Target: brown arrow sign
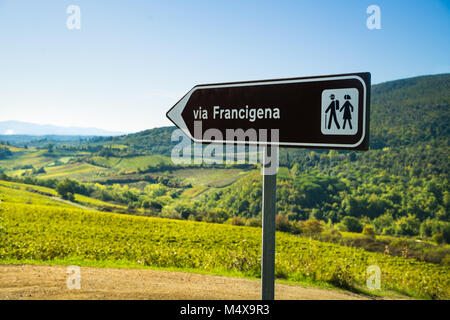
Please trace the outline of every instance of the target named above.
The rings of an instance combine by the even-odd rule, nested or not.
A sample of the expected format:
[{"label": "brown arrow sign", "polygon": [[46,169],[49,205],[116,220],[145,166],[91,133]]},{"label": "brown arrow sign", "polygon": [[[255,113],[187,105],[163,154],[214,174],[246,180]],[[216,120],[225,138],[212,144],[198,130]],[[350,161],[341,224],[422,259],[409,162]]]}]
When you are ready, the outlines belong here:
[{"label": "brown arrow sign", "polygon": [[368,150],[369,139],[370,72],[311,77],[197,85],[193,88],[167,112],[167,117],[180,129],[196,143],[220,143],[268,145],[292,147]]}]

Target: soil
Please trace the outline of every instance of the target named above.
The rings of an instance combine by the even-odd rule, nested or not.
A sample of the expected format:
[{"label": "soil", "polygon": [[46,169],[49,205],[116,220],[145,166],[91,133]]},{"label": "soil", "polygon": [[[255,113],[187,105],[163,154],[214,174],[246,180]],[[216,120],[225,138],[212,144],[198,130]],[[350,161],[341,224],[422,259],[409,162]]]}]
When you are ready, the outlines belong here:
[{"label": "soil", "polygon": [[[0,299],[95,299],[131,299],[162,300],[181,299],[198,300],[208,299],[213,300],[260,299],[260,281],[258,280],[179,272],[142,269],[102,268],[80,267],[81,276],[80,289],[68,289],[67,280],[71,275],[66,266],[9,265],[0,265]],[[275,295],[275,299],[304,300],[367,299],[367,297],[349,292],[277,283]]]}]

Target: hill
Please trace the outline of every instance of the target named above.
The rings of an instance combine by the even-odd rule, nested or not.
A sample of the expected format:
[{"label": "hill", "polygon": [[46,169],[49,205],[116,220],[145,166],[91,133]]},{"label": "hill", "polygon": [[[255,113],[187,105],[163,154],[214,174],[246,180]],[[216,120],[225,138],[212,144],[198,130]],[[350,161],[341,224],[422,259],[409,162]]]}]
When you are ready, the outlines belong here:
[{"label": "hill", "polygon": [[372,91],[371,122],[371,148],[376,149],[387,147],[414,145],[421,142],[427,142],[437,139],[448,140],[450,132],[450,88],[450,74],[440,74],[442,75],[424,76],[388,82],[373,86]]}]

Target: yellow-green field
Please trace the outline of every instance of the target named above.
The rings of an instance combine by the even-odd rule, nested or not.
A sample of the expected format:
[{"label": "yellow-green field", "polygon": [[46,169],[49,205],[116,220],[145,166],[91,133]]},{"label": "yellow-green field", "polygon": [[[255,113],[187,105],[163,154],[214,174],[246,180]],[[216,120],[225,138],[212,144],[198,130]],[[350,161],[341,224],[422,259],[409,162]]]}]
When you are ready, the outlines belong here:
[{"label": "yellow-green field", "polygon": [[59,196],[56,191],[50,188],[6,181],[0,180],[0,200],[6,202],[22,203],[43,205],[60,206],[72,208],[73,206],[78,204],[93,208],[104,207],[108,207],[112,209],[126,209],[125,206],[110,203],[78,194],[74,194],[75,203],[71,204],[67,202],[63,202],[57,199]]},{"label": "yellow-green field", "polygon": [[[71,262],[75,259],[90,265],[109,261],[131,266],[136,265],[197,270],[210,273],[233,272],[246,276],[256,277],[260,275],[260,255],[261,229],[257,228],[133,216],[83,210],[74,208],[42,195],[15,188],[2,182],[0,186],[1,197],[0,210],[0,261],[33,261],[50,263],[54,260]],[[450,268],[433,264],[368,252],[364,250],[315,241],[279,232],[277,236],[276,273],[278,277],[292,281],[323,281],[344,288],[364,287],[367,277],[366,270],[369,265],[378,265],[381,270],[381,284],[383,289],[394,290],[417,297],[444,299],[450,299]]]},{"label": "yellow-green field", "polygon": [[127,158],[109,157],[108,158],[96,156],[90,159],[96,164],[114,169],[129,171],[136,171],[139,169],[143,170],[150,166],[152,167],[160,163],[173,164],[170,158],[165,156],[159,155],[149,155],[145,156],[139,156]]},{"label": "yellow-green field", "polygon": [[182,180],[186,183],[190,183],[194,186],[198,186],[211,187],[219,188],[227,186],[233,183],[242,177],[246,175],[249,171],[245,171],[240,169],[225,169],[203,168],[197,169],[187,169],[174,171],[172,175]]},{"label": "yellow-green field", "polygon": [[103,168],[87,163],[72,163],[72,164],[50,167],[45,167],[46,173],[44,174],[40,174],[38,178],[67,178],[78,179],[82,180],[85,179],[94,178],[106,172],[107,170]]},{"label": "yellow-green field", "polygon": [[[24,204],[34,205],[51,206],[61,206],[69,208],[73,206],[55,200],[48,196],[43,194],[39,194],[35,192],[31,191],[34,187],[25,185],[17,184],[9,182],[4,181],[0,181],[0,200],[3,207],[9,204],[15,203]],[[47,190],[53,191],[48,193],[44,190],[48,188],[38,187],[43,192],[45,192],[51,196],[54,191],[51,189]]]},{"label": "yellow-green field", "polygon": [[42,167],[54,161],[56,159],[44,156],[45,152],[44,150],[37,151],[35,150],[26,150],[24,149],[13,153],[13,158],[5,160],[0,160],[0,167],[7,169],[6,173],[15,173],[14,170],[15,167],[32,165],[34,167]]},{"label": "yellow-green field", "polygon": [[[13,156],[11,158],[0,160],[0,168],[4,169],[5,173],[11,176],[20,176],[23,174],[31,173],[33,169],[24,169],[25,166],[31,166],[36,169],[44,167],[46,171],[54,172],[54,174],[59,178],[58,172],[60,173],[69,161],[75,157],[71,156],[61,155],[56,154],[53,156],[48,156],[47,150],[26,149],[8,146],[8,148],[13,152]],[[77,156],[85,155],[81,151]],[[68,166],[69,174],[71,174],[70,169],[71,164]],[[52,177],[52,173],[45,176],[47,177]],[[55,162],[60,164],[55,166]],[[41,173],[40,177],[44,177]]]}]

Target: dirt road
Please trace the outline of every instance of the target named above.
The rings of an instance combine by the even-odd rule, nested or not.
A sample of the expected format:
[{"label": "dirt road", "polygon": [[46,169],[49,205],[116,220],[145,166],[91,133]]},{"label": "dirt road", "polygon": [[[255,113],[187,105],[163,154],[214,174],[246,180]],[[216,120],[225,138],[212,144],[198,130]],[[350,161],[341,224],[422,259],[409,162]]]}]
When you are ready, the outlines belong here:
[{"label": "dirt road", "polygon": [[[180,272],[131,269],[114,269],[81,267],[81,289],[68,290],[66,282],[70,274],[67,274],[67,267],[63,266],[5,265],[0,265],[0,299],[149,299],[260,299],[260,282],[256,280],[196,274]],[[337,291],[276,283],[276,299],[364,299],[365,297],[359,295]]]},{"label": "dirt road", "polygon": [[75,207],[86,210],[93,210],[95,209],[76,203],[72,202],[68,200],[65,200],[61,198],[53,196],[51,199],[68,204]]}]

